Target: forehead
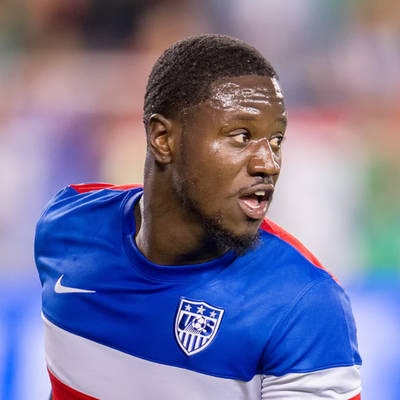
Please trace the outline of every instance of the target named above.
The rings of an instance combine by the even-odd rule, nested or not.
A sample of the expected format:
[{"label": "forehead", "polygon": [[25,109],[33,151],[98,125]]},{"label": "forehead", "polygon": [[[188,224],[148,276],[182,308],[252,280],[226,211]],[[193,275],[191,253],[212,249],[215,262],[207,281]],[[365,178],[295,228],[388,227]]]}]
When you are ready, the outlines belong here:
[{"label": "forehead", "polygon": [[266,111],[268,112],[277,111],[281,113],[285,113],[283,95],[276,77],[271,78],[263,76],[251,75],[230,77],[219,80],[213,83],[210,88],[210,95],[207,103],[216,110],[223,111],[228,113],[237,112],[253,114],[260,114]]}]

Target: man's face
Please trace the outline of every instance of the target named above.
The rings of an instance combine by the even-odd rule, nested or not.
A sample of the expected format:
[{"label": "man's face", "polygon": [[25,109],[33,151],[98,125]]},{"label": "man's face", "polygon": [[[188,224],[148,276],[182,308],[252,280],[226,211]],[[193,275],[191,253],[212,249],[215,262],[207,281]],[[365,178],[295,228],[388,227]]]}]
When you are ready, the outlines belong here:
[{"label": "man's face", "polygon": [[176,160],[177,167],[174,176],[174,186],[187,210],[195,216],[204,227],[208,235],[221,246],[234,248],[241,253],[256,240],[258,229],[268,209],[279,174],[281,163],[281,144],[286,128],[286,113],[281,92],[277,80],[262,76],[249,75],[237,77],[225,78],[214,83],[211,87],[211,95],[208,100],[192,108],[186,118],[184,126],[181,149]]}]

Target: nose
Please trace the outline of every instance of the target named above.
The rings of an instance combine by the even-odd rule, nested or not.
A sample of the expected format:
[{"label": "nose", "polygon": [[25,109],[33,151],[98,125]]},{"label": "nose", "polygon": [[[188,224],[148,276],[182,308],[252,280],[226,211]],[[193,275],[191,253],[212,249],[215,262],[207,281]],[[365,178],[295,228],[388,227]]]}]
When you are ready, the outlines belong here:
[{"label": "nose", "polygon": [[258,142],[254,144],[258,146],[252,153],[248,163],[248,173],[253,176],[257,175],[264,176],[274,176],[279,174],[280,170],[280,159],[278,155],[274,153],[267,139],[263,139]]}]

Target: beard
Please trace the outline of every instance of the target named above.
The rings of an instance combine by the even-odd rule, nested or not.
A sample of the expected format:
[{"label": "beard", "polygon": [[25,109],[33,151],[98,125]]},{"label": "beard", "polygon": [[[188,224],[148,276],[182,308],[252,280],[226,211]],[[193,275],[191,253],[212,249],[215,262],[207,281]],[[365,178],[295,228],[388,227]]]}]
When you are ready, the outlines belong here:
[{"label": "beard", "polygon": [[245,254],[250,250],[256,247],[259,241],[259,236],[258,232],[254,235],[237,235],[223,227],[223,219],[220,213],[218,213],[210,218],[202,214],[197,214],[200,218],[200,222],[204,229],[208,238],[214,246],[220,249],[228,249],[234,251],[236,255],[240,256]]},{"label": "beard", "polygon": [[238,256],[243,255],[258,245],[259,241],[259,236],[258,232],[253,235],[238,235],[225,227],[224,220],[221,212],[218,212],[213,215],[206,215],[202,210],[201,206],[195,196],[191,195],[190,187],[196,187],[196,183],[180,175],[180,177],[174,181],[175,190],[182,205],[189,214],[194,216],[205,232],[206,238],[204,242],[204,247],[212,246],[222,251],[232,250]]}]

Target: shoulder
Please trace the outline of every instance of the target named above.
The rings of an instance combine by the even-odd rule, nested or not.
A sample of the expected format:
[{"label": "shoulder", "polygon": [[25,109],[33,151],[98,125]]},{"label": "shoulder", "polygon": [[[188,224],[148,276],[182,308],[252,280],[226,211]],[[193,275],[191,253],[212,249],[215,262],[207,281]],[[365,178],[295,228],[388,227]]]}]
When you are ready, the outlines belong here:
[{"label": "shoulder", "polygon": [[35,239],[35,253],[36,255],[49,248],[50,243],[65,243],[70,240],[74,240],[85,235],[85,233],[96,235],[108,221],[120,220],[116,216],[121,213],[121,209],[125,199],[142,190],[139,185],[132,185],[118,186],[102,183],[90,183],[88,184],[70,185],[59,191],[47,204],[37,223]]},{"label": "shoulder", "polygon": [[311,253],[298,239],[275,223],[268,219],[264,219],[264,220],[261,226],[262,231],[268,234],[273,236],[278,241],[281,248],[281,252],[285,251],[293,256],[297,256],[298,260],[302,262],[303,265],[309,264],[308,265],[313,267],[320,271],[323,271],[331,277],[334,281],[340,285],[338,280],[328,269],[324,267],[314,254]]},{"label": "shoulder", "polygon": [[58,192],[47,204],[42,214],[39,219],[38,225],[44,222],[51,222],[58,218],[64,217],[71,213],[93,209],[100,205],[104,205],[119,199],[133,191],[141,191],[141,185],[127,185],[119,186],[103,183],[87,183],[83,184],[69,185]]},{"label": "shoulder", "polygon": [[328,398],[337,398],[356,399],[361,390],[361,381],[359,368],[362,363],[358,348],[356,327],[349,299],[343,289],[332,279],[327,277],[309,284],[294,300],[286,312],[282,314],[274,327],[273,332],[264,350],[259,369],[263,376],[263,394],[268,398],[268,393],[274,388],[279,391],[288,391],[288,399],[308,398],[318,393],[322,396]]},{"label": "shoulder", "polygon": [[275,277],[275,283],[279,288],[276,294],[284,305],[275,324],[270,338],[264,350],[263,360],[261,369],[264,374],[277,376],[281,376],[290,373],[308,373],[332,368],[352,366],[362,364],[357,348],[356,329],[349,299],[339,282],[300,241],[271,221],[265,220],[262,225],[264,237],[263,244],[265,254],[274,252],[272,273]]},{"label": "shoulder", "polygon": [[259,301],[268,301],[271,305],[276,304],[276,309],[283,314],[302,293],[315,284],[326,279],[335,287],[341,287],[337,280],[300,241],[274,223],[265,219],[260,230],[260,236],[259,245],[239,259],[241,272],[248,285],[254,286],[254,291],[260,294]]}]

